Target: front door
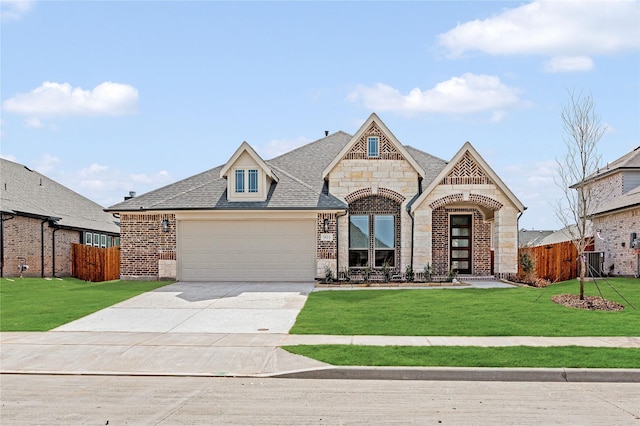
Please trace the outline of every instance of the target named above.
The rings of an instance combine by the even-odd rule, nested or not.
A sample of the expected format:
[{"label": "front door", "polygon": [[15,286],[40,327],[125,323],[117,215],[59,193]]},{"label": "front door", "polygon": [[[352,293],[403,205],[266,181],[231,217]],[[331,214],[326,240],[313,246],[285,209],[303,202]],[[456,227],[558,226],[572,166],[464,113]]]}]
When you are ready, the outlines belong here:
[{"label": "front door", "polygon": [[452,215],[450,218],[450,269],[454,270],[462,274],[471,274],[471,268],[472,215]]}]

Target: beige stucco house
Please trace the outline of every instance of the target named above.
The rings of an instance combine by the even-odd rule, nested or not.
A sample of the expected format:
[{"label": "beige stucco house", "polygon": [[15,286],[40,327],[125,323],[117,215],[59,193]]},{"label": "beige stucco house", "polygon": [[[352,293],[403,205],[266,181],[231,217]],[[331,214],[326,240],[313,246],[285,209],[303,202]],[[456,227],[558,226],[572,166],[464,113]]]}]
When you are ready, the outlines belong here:
[{"label": "beige stucco house", "polygon": [[224,165],[110,207],[107,211],[118,214],[121,225],[121,276],[127,279],[178,279],[184,281],[301,281],[324,277],[328,268],[338,277],[348,270],[389,267],[401,276],[410,265],[417,272],[430,264],[435,275],[443,275],[452,269],[463,275],[507,277],[517,274],[517,249],[518,217],[526,209],[469,142],[465,142],[449,162],[401,143],[375,113],[371,115],[353,136],[340,131],[267,161],[261,158],[245,141]]}]

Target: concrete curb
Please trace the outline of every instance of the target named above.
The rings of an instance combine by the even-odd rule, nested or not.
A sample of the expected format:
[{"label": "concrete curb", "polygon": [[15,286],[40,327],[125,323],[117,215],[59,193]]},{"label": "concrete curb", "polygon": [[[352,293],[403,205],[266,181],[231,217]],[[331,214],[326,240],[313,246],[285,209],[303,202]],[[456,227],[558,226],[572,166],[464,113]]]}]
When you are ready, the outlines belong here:
[{"label": "concrete curb", "polygon": [[566,368],[498,368],[434,367],[327,367],[327,368],[279,373],[267,375],[267,377],[280,378],[313,379],[344,379],[367,380],[413,380],[436,381],[514,381],[537,382],[598,382],[621,383],[640,383],[640,369],[588,369]]},{"label": "concrete curb", "polygon": [[517,382],[561,382],[640,383],[640,369],[583,369],[561,368],[481,368],[459,367],[336,367],[330,366],[325,368],[299,370],[286,372],[251,374],[227,372],[203,373],[100,371],[44,371],[8,370],[0,371],[0,374],[13,375],[95,376],[165,377],[202,377],[221,378],[225,377],[248,378],[316,379],[351,380],[399,380],[434,381],[494,381]]}]

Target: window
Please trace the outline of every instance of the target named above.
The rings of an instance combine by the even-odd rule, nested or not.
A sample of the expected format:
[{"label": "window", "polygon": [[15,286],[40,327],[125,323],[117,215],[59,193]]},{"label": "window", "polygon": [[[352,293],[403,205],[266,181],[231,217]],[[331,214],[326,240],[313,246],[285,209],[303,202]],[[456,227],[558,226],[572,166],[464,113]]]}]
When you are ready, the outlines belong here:
[{"label": "window", "polygon": [[364,267],[368,266],[369,238],[369,216],[363,215],[350,215],[349,236],[349,266],[360,267]]},{"label": "window", "polygon": [[254,169],[250,169],[249,171],[248,169],[248,192],[251,193],[257,193],[258,191],[258,170]]},{"label": "window", "polygon": [[379,138],[377,137],[368,137],[367,140],[367,147],[368,157],[378,157],[379,155]]},{"label": "window", "polygon": [[96,247],[100,247],[100,238],[99,234],[95,233],[93,235],[93,246]]},{"label": "window", "polygon": [[390,266],[394,266],[395,252],[395,219],[393,215],[376,215],[374,218],[374,233],[375,267],[382,267],[385,263]]},{"label": "window", "polygon": [[244,193],[245,191],[244,170],[235,170],[235,192],[238,193]]},{"label": "window", "polygon": [[[382,267],[385,263],[391,267],[395,267],[395,242],[396,238],[395,219],[395,215],[350,215],[349,240],[349,266],[354,267],[364,267],[369,266]],[[373,234],[373,239],[369,238]]]},{"label": "window", "polygon": [[92,238],[93,234],[88,232],[86,233],[85,234],[85,244],[91,246],[92,244]]},{"label": "window", "polygon": [[100,245],[102,248],[106,248],[107,246],[107,236],[105,234],[101,234],[101,241]]}]

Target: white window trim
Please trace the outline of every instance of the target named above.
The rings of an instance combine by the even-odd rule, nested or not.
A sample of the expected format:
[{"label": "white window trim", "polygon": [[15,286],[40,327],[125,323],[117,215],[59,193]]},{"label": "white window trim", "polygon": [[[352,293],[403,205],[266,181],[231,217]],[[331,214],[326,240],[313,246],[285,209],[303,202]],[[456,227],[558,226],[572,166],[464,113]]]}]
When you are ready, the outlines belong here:
[{"label": "white window trim", "polygon": [[[376,136],[368,136],[367,139],[367,156],[370,158],[379,158],[380,150],[380,138]],[[372,155],[370,147],[370,143],[372,142],[375,141],[376,149],[375,155]]]}]

